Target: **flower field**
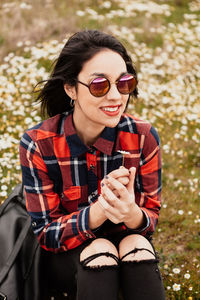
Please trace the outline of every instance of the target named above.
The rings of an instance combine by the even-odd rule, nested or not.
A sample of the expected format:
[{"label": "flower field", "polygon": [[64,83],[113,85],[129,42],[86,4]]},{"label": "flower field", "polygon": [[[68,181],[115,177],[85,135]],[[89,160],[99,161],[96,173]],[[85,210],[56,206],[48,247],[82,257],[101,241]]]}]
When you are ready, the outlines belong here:
[{"label": "flower field", "polygon": [[21,181],[21,175],[18,151],[19,141],[24,131],[41,121],[39,105],[34,102],[33,88],[39,80],[48,78],[51,65],[70,34],[81,29],[99,29],[111,33],[120,39],[127,48],[138,71],[139,85],[139,98],[130,103],[129,112],[151,122],[158,131],[161,139],[163,164],[163,199],[159,222],[154,238],[154,244],[160,255],[160,267],[163,277],[166,291],[167,299],[172,300],[200,299],[200,187],[199,183],[200,169],[200,0],[191,1],[181,0],[171,1],[160,0],[148,1],[136,0],[88,1],[74,0],[70,6],[63,0],[56,4],[54,0],[42,0],[42,5],[37,1],[1,1],[0,8],[0,62],[0,202],[4,201],[14,186]]}]

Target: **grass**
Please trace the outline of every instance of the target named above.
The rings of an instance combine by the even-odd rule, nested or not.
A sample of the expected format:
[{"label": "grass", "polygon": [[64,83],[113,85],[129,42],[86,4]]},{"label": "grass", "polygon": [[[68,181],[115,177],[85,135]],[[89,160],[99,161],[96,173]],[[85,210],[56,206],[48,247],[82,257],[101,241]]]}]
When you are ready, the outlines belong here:
[{"label": "grass", "polygon": [[[163,181],[162,206],[159,221],[154,238],[154,243],[160,255],[160,266],[166,290],[167,299],[171,300],[200,299],[199,279],[200,275],[200,224],[199,201],[200,154],[199,149],[200,138],[199,73],[199,49],[198,45],[199,35],[199,1],[166,1],[155,1],[143,2],[138,0],[133,2],[128,0],[121,6],[119,1],[71,1],[70,7],[66,1],[26,1],[32,6],[24,9],[21,1],[3,1],[0,5],[0,108],[0,178],[1,182],[0,195],[0,202],[3,202],[14,186],[21,181],[21,174],[18,153],[18,144],[21,136],[26,129],[40,122],[38,106],[32,105],[33,96],[30,91],[37,82],[48,77],[51,63],[59,52],[64,38],[70,34],[82,28],[96,28],[110,32],[120,39],[128,49],[139,72],[139,84],[140,98],[130,103],[129,111],[143,119],[149,120],[157,129],[161,138],[163,165]],[[158,5],[156,14],[152,12],[152,4]],[[145,3],[147,10],[141,12],[141,3]],[[129,14],[125,11],[129,4]],[[168,5],[163,9],[162,5]]]}]

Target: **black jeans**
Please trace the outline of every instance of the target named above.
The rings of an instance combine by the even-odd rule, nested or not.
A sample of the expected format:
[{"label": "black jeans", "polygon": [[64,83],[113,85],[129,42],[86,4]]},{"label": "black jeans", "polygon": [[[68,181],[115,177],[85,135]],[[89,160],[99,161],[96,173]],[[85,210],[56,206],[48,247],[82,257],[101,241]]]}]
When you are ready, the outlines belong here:
[{"label": "black jeans", "polygon": [[[46,253],[46,273],[48,277],[48,286],[55,290],[64,292],[73,297],[69,299],[84,300],[115,300],[119,299],[119,290],[125,300],[165,300],[164,289],[160,272],[157,265],[158,261],[157,256],[155,259],[140,261],[119,261],[118,265],[97,267],[89,267],[81,263],[80,262],[80,254],[84,248],[90,244],[93,240],[90,240],[78,247],[67,252],[55,254],[50,252]],[[121,233],[116,237],[107,238],[117,247],[122,238],[128,234]],[[100,248],[98,252],[102,252]]]}]

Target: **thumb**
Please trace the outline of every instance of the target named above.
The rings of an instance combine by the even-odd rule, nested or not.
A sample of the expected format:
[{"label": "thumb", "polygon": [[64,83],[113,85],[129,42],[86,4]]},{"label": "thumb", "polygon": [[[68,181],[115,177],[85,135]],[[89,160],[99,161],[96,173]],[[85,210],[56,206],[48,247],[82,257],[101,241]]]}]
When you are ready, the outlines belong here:
[{"label": "thumb", "polygon": [[126,187],[129,192],[129,193],[133,194],[134,192],[134,183],[135,179],[136,169],[135,167],[131,167],[129,170],[130,174],[129,178],[129,182]]}]

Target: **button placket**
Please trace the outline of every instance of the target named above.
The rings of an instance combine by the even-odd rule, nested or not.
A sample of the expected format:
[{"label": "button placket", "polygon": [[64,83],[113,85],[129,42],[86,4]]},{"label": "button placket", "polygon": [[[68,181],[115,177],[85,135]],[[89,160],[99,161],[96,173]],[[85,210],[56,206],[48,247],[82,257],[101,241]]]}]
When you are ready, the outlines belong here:
[{"label": "button placket", "polygon": [[97,151],[92,147],[90,147],[88,151],[89,153],[95,155],[95,151]]},{"label": "button placket", "polygon": [[96,161],[97,159],[95,154],[91,154],[89,151],[86,155],[87,165],[89,170],[94,170],[96,165]]},{"label": "button placket", "polygon": [[88,183],[87,181],[88,189],[88,201],[89,203],[93,202],[96,198],[98,191],[98,186],[97,169],[97,152],[96,155],[87,153],[87,157],[88,175],[87,173],[88,179]]}]

